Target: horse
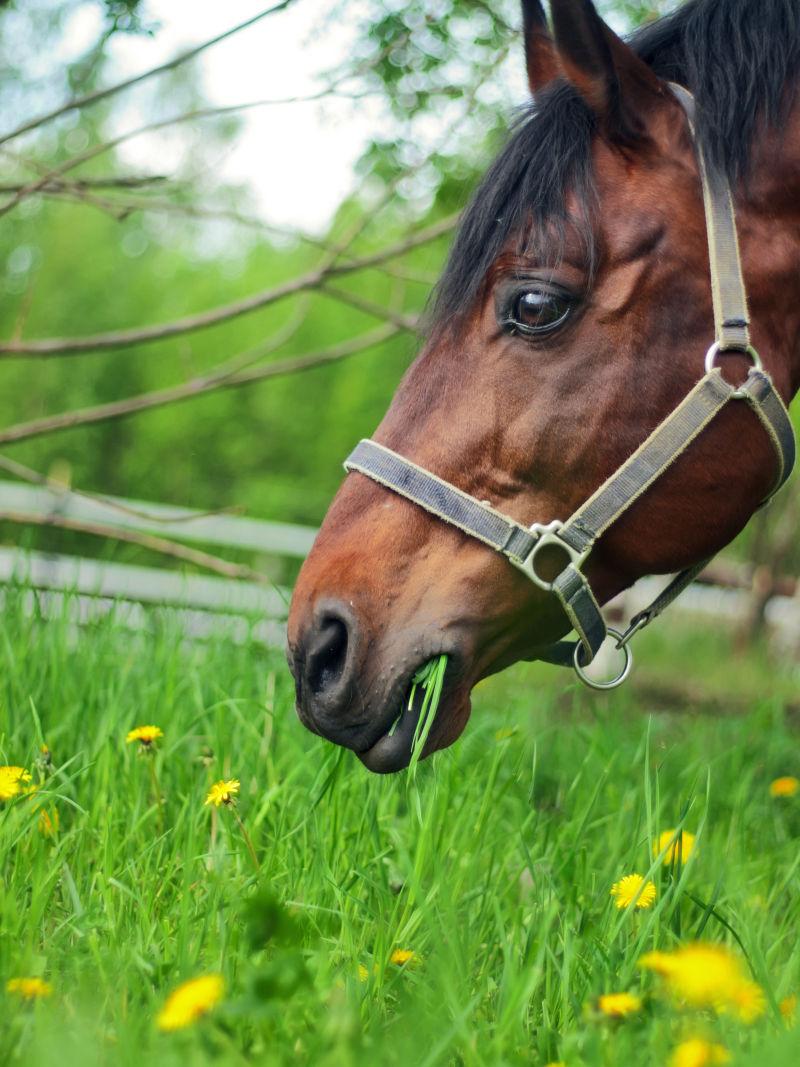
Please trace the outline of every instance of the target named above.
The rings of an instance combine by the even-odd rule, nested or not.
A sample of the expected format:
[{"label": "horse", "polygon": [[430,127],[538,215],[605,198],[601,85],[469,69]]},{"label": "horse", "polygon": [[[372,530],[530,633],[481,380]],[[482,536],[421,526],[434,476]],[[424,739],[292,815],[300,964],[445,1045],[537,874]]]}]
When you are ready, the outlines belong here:
[{"label": "horse", "polygon": [[[522,0],[523,40],[531,100],[466,208],[436,292],[423,348],[405,375],[366,452],[352,462],[296,583],[288,621],[288,661],[295,679],[298,716],[310,730],[355,752],[367,769],[384,774],[405,768],[411,759],[415,714],[403,712],[415,672],[437,654],[448,655],[442,696],[423,756],[454,743],[470,718],[470,693],[476,682],[520,660],[553,659],[552,650],[574,625],[576,665],[596,649],[555,585],[574,563],[594,621],[601,606],[645,575],[683,573],[689,576],[738,534],[775,484],[775,430],[747,404],[726,403],[662,464],[657,481],[639,485],[615,520],[580,554],[561,537],[580,508],[639,453],[683,404],[705,375],[740,399],[760,353],[775,409],[789,403],[800,385],[800,12],[795,0],[692,0],[623,41],[600,17],[590,0],[551,0],[549,23],[539,0]],[[720,320],[713,209],[733,226],[736,266],[745,308]],[[532,573],[523,573],[519,557],[475,533],[476,524],[499,516],[516,537],[533,530]],[[469,509],[474,526],[452,516]]]}]

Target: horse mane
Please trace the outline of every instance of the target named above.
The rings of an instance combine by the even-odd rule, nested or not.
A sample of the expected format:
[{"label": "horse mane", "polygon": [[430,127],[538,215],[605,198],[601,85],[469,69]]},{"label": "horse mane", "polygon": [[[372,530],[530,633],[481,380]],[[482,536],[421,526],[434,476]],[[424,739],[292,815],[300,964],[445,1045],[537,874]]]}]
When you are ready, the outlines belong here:
[{"label": "horse mane", "polygon": [[[519,253],[542,253],[546,246],[552,261],[569,218],[583,238],[590,267],[594,258],[591,222],[593,195],[591,144],[596,124],[591,111],[570,84],[558,79],[519,113],[510,136],[468,205],[433,299],[431,322],[434,331],[461,320],[471,307],[493,263],[516,235]],[[697,99],[697,135],[712,166],[720,168],[734,182],[747,176],[752,146],[761,132],[777,129],[793,104],[800,67],[800,2],[796,0],[691,0],[673,12],[639,29],[627,41],[637,53],[662,78],[683,84]],[[566,205],[569,195],[578,207],[578,216],[570,216]]]}]

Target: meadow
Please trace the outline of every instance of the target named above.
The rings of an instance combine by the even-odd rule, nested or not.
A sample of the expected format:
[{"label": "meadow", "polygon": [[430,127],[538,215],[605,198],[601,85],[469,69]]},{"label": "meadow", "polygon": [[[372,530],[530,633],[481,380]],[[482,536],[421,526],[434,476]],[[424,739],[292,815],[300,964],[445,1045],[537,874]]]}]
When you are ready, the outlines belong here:
[{"label": "meadow", "polygon": [[[759,653],[736,656],[726,635],[664,628],[640,646],[641,658],[662,680],[691,678],[714,698],[665,704],[633,688],[598,699],[552,668],[523,666],[479,686],[468,731],[455,747],[396,777],[372,777],[353,756],[307,734],[294,716],[292,683],[280,653],[218,639],[192,645],[154,613],[149,633],[130,634],[110,619],[78,630],[65,618],[45,622],[21,610],[21,596],[7,596],[0,631],[0,762],[29,772],[0,808],[0,1062],[30,1065],[173,1064],[562,1064],[572,1067],[722,1063],[769,1067],[800,1062],[800,1030],[793,1029],[792,998],[800,989],[798,922],[800,795],[773,796],[771,782],[799,774],[797,676]],[[670,997],[663,976],[639,964],[646,953],[670,951],[698,940],[723,947],[752,985],[749,1013]],[[627,907],[618,907],[611,887],[634,872],[654,886]],[[665,830],[685,843],[670,865],[657,843]],[[208,978],[188,991],[188,1013],[168,997],[183,981]],[[149,744],[127,735],[145,724],[164,733]]]}]

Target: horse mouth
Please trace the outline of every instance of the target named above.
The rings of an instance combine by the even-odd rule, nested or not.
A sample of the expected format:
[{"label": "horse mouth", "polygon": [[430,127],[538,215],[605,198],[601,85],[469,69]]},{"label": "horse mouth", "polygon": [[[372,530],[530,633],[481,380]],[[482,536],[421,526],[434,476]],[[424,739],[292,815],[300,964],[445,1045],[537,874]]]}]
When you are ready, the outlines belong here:
[{"label": "horse mouth", "polygon": [[[407,767],[411,761],[414,748],[414,741],[420,721],[425,695],[422,686],[417,686],[412,696],[412,680],[417,670],[410,673],[401,691],[403,695],[398,703],[392,702],[394,713],[381,736],[367,749],[355,753],[367,769],[375,773],[384,774],[397,772]],[[457,699],[456,686],[450,676],[452,672],[449,663],[441,695],[422,754],[424,759],[440,746],[436,742],[445,718],[452,715]]]}]

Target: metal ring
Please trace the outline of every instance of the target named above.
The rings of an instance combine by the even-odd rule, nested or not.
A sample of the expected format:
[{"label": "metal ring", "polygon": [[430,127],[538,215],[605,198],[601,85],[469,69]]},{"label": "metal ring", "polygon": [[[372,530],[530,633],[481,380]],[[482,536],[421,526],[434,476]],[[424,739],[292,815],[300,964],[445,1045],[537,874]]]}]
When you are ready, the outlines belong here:
[{"label": "metal ring", "polygon": [[714,342],[708,350],[705,357],[705,370],[707,374],[714,370],[716,357],[721,353],[731,353],[745,356],[749,356],[755,369],[761,371],[763,367],[761,359],[757,351],[753,345],[748,345],[745,350],[737,349],[721,349],[719,342]]},{"label": "metal ring", "polygon": [[618,640],[617,648],[623,652],[624,662],[621,672],[615,677],[609,681],[599,682],[589,677],[584,666],[579,662],[583,647],[580,641],[576,643],[573,655],[573,665],[576,673],[582,682],[590,688],[601,691],[614,689],[623,683],[628,676],[633,666],[633,656],[629,645],[621,643],[624,635],[617,630],[609,627],[607,631],[607,635]]}]

